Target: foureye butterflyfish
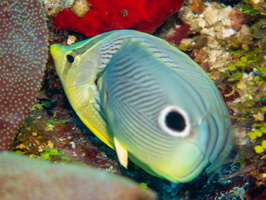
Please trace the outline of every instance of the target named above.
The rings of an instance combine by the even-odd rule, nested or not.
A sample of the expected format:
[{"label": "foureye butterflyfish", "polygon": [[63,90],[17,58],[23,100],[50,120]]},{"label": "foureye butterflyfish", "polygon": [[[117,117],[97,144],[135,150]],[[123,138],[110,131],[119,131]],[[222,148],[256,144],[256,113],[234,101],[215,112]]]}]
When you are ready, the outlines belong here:
[{"label": "foureye butterflyfish", "polygon": [[156,176],[175,182],[189,182],[204,171],[208,173],[213,171],[222,163],[229,153],[232,141],[232,133],[228,111],[218,90],[213,82],[201,68],[190,58],[185,54],[165,41],[152,35],[130,30],[118,30],[99,35],[95,37],[66,46],[56,44],[51,46],[51,53],[55,63],[56,69],[61,81],[68,99],[76,113],[92,132],[110,147],[116,150],[120,163],[126,167],[129,159],[149,173]]}]

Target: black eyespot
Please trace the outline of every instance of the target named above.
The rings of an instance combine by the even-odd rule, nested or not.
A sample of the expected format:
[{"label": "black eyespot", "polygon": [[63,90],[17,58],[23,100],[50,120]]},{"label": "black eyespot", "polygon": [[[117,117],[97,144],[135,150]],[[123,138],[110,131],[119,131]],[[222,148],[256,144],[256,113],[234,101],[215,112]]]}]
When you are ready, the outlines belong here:
[{"label": "black eyespot", "polygon": [[173,111],[169,112],[166,116],[165,121],[167,127],[175,131],[176,131],[180,132],[184,130],[186,126],[186,123],[184,118],[180,113]]},{"label": "black eyespot", "polygon": [[68,62],[73,63],[75,59],[74,58],[72,55],[67,55],[67,58]]}]

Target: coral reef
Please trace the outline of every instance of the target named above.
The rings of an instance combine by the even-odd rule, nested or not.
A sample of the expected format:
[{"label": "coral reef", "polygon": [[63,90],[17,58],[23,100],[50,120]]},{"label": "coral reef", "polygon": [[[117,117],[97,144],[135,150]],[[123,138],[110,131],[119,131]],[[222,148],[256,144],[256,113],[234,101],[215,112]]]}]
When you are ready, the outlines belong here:
[{"label": "coral reef", "polygon": [[85,166],[61,164],[52,164],[46,161],[28,158],[25,156],[21,156],[14,153],[2,152],[4,153],[0,153],[0,178],[1,182],[0,193],[0,199],[32,200],[37,199],[41,200],[48,199],[69,200],[73,199],[78,200],[82,200],[86,199],[91,200],[101,200],[105,199],[112,200],[116,200],[120,199],[127,200],[154,200],[156,197],[154,193],[148,189],[143,188],[131,180],[111,174]]},{"label": "coral reef", "polygon": [[[66,8],[60,11],[57,16],[53,19],[53,23],[56,29],[60,29],[69,30],[68,29],[76,31],[89,37],[94,36],[101,33],[113,30],[122,29],[129,29],[138,30],[143,32],[152,33],[161,25],[162,25],[166,18],[177,12],[177,11],[181,6],[184,0],[168,0],[163,3],[158,0],[154,1],[146,0],[141,0],[137,2],[128,0],[118,0],[110,2],[103,0],[90,0],[88,5],[84,6],[86,9],[75,9],[77,3],[75,3],[73,8],[74,12],[69,8]],[[83,2],[79,0],[78,4]],[[83,18],[84,12],[86,14]]]},{"label": "coral reef", "polygon": [[47,44],[48,40],[48,34],[46,20],[42,4],[37,0],[28,0],[19,2],[15,0],[4,0],[0,2],[0,33],[1,37],[0,54],[1,65],[0,70],[0,136],[0,150],[8,150],[14,138],[17,131],[26,117],[34,103],[38,92],[40,88],[44,69],[48,54]]}]

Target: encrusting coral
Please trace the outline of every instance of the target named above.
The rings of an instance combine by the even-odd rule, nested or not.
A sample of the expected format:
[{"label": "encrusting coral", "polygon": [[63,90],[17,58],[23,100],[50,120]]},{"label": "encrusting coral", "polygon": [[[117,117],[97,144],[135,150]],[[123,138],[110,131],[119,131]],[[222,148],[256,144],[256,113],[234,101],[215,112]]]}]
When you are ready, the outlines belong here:
[{"label": "encrusting coral", "polygon": [[14,153],[2,152],[4,153],[0,153],[0,178],[1,182],[0,193],[0,199],[5,199],[28,200],[33,199],[44,200],[48,199],[67,200],[75,199],[76,200],[101,200],[105,199],[112,200],[153,200],[157,197],[152,191],[141,187],[133,181],[125,178],[107,173],[103,171],[91,168],[87,166],[60,164],[52,164],[46,161],[29,158],[25,156],[21,156]]},{"label": "encrusting coral", "polygon": [[0,33],[1,37],[0,52],[0,60],[1,64],[0,71],[0,150],[8,150],[13,140],[18,129],[21,125],[34,103],[41,84],[44,69],[48,54],[47,44],[48,38],[48,34],[46,20],[43,7],[40,0],[27,0],[23,1],[11,0],[2,0],[0,3]]}]

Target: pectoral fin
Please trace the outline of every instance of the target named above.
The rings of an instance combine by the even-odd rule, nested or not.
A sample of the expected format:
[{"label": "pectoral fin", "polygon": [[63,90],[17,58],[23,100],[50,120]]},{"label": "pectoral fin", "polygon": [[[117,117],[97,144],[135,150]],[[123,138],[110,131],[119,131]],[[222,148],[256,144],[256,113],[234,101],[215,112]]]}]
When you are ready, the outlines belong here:
[{"label": "pectoral fin", "polygon": [[117,154],[120,164],[126,168],[127,168],[128,162],[128,153],[127,151],[121,144],[117,139],[117,138],[114,137],[114,141],[115,147]]}]

